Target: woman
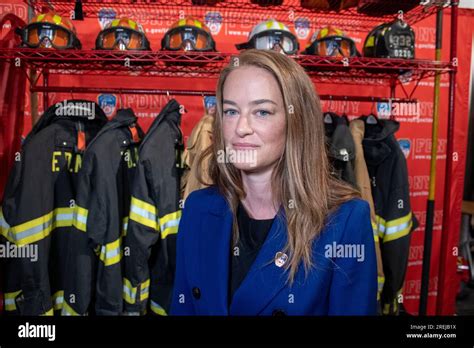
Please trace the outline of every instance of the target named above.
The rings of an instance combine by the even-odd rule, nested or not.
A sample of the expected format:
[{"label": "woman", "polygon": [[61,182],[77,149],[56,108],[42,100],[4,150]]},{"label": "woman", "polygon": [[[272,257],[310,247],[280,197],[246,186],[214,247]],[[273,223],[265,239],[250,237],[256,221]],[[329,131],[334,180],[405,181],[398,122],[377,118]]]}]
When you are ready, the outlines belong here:
[{"label": "woman", "polygon": [[311,81],[302,68],[290,58],[274,51],[248,50],[235,59],[222,71],[217,88],[217,114],[214,121],[214,131],[209,172],[214,183],[211,187],[193,192],[186,201],[178,233],[176,275],[171,314],[178,315],[376,315],[377,276],[374,242],[367,203],[359,199],[355,190],[331,176],[326,152],[323,120],[320,103]]}]

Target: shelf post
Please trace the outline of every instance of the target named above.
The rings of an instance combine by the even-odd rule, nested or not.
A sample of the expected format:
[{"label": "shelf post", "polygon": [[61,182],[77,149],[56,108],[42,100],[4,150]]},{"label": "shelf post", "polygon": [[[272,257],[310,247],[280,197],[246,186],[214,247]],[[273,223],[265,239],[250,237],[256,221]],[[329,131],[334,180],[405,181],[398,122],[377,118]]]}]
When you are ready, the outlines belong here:
[{"label": "shelf post", "polygon": [[448,117],[447,128],[447,146],[444,191],[443,214],[443,220],[441,233],[440,254],[439,267],[436,315],[448,314],[443,311],[444,303],[444,296],[445,292],[444,285],[440,281],[446,278],[447,272],[446,265],[447,255],[449,251],[448,238],[450,221],[453,217],[450,210],[452,201],[451,196],[451,188],[453,177],[452,173],[453,165],[454,139],[455,108],[457,60],[457,41],[458,19],[458,0],[451,1],[451,31],[450,54],[450,59],[453,69],[449,72],[450,76],[449,87]]},{"label": "shelf post", "polygon": [[[431,260],[433,233],[435,197],[436,177],[436,168],[438,141],[439,117],[440,74],[440,72],[436,72],[434,86],[433,109],[432,136],[429,183],[429,191],[427,203],[423,250],[422,272],[421,279],[421,285],[419,305],[419,315],[424,316],[427,314],[427,308],[429,293],[429,284]],[[435,61],[441,61],[442,40],[443,20],[443,13],[441,9],[436,13],[436,42]]]}]

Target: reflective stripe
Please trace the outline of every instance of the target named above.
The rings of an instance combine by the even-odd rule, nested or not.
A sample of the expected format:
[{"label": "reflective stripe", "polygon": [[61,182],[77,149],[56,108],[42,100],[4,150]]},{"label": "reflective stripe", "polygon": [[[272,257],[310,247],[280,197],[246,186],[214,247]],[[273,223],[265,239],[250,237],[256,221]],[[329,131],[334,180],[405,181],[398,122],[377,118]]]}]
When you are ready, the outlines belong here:
[{"label": "reflective stripe", "polygon": [[392,220],[386,221],[381,217],[377,215],[376,217],[378,234],[384,243],[398,239],[407,235],[411,232],[411,229],[413,224],[412,215],[412,211],[406,215],[400,218]]},{"label": "reflective stripe", "polygon": [[165,310],[162,307],[152,300],[150,300],[150,307],[152,311],[156,314],[163,316],[167,316],[167,314]]},{"label": "reflective stripe", "polygon": [[61,314],[63,316],[79,316],[79,314],[71,307],[70,306],[67,302],[68,301],[64,301],[63,304]]},{"label": "reflective stripe", "polygon": [[101,247],[100,258],[100,260],[104,262],[105,266],[110,266],[120,262],[121,258],[121,238],[120,238],[115,241],[111,243],[106,244],[106,245]]},{"label": "reflective stripe", "polygon": [[87,222],[88,210],[84,208],[77,205],[74,208],[73,225],[78,229],[84,232],[86,232],[87,226]]},{"label": "reflective stripe", "polygon": [[123,237],[127,235],[127,233],[129,217],[128,216],[123,218],[123,224],[122,235]]},{"label": "reflective stripe", "polygon": [[135,302],[137,289],[136,287],[132,287],[131,283],[127,278],[123,278],[123,284],[124,282],[123,289],[123,297],[126,302],[130,304],[134,304]]},{"label": "reflective stripe", "polygon": [[53,316],[54,314],[54,312],[52,308],[51,309],[44,313],[39,316]]},{"label": "reflective stripe", "polygon": [[384,243],[398,239],[410,234],[413,223],[412,218],[412,214],[410,211],[406,216],[393,220],[387,221],[385,225],[385,232],[383,240]]},{"label": "reflective stripe", "polygon": [[53,304],[54,310],[61,310],[64,302],[64,291],[57,291],[53,296]]},{"label": "reflective stripe", "polygon": [[1,206],[0,207],[0,234],[7,238],[8,231],[10,228],[9,224],[6,221],[4,217],[3,212]]},{"label": "reflective stripe", "polygon": [[15,300],[18,295],[22,292],[22,290],[18,290],[18,291],[10,293],[5,293],[4,303],[6,312],[7,311],[14,311],[17,309]]},{"label": "reflective stripe", "polygon": [[385,281],[385,277],[383,276],[378,276],[378,291],[381,292],[383,288]]},{"label": "reflective stripe", "polygon": [[181,210],[178,210],[178,211],[168,214],[161,218],[160,217],[161,238],[164,239],[169,235],[171,234],[175,234],[178,232],[178,228],[181,216]]},{"label": "reflective stripe", "polygon": [[73,208],[56,208],[56,209],[40,217],[16,226],[10,227],[5,237],[17,245],[26,245],[40,240],[46,238],[56,227],[65,227],[72,226]]},{"label": "reflective stripe", "polygon": [[379,238],[377,228],[377,224],[373,221],[371,221],[372,230],[373,230],[374,239],[375,243],[378,243],[379,242]]},{"label": "reflective stripe", "polygon": [[149,295],[150,278],[149,280],[148,278],[145,282],[141,283],[140,300],[140,301],[144,301],[144,300],[148,299]]},{"label": "reflective stripe", "polygon": [[156,213],[156,208],[152,205],[148,203],[138,199],[132,196],[131,200],[130,213],[130,219],[135,221],[141,224],[149,227],[153,229],[157,230]]}]

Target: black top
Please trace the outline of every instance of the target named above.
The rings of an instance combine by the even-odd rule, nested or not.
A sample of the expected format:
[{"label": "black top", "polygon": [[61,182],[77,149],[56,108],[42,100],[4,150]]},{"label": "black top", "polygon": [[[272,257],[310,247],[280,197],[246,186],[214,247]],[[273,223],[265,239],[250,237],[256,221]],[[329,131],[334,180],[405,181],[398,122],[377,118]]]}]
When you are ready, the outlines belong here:
[{"label": "black top", "polygon": [[239,231],[239,241],[237,245],[232,244],[229,280],[229,303],[230,303],[235,292],[242,282],[250,269],[252,264],[256,258],[266,238],[274,219],[258,220],[250,218],[242,204],[239,204],[237,212],[237,216]]}]

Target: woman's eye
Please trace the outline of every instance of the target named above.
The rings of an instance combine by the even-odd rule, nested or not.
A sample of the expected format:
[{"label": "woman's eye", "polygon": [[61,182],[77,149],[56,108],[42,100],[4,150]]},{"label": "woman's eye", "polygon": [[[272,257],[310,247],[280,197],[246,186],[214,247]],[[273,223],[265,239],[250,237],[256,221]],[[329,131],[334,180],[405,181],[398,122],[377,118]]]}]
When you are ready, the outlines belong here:
[{"label": "woman's eye", "polygon": [[256,113],[257,116],[261,117],[265,117],[270,115],[271,113],[269,111],[263,110],[258,110]]},{"label": "woman's eye", "polygon": [[227,116],[231,117],[237,115],[237,111],[235,110],[224,110],[224,115]]}]

